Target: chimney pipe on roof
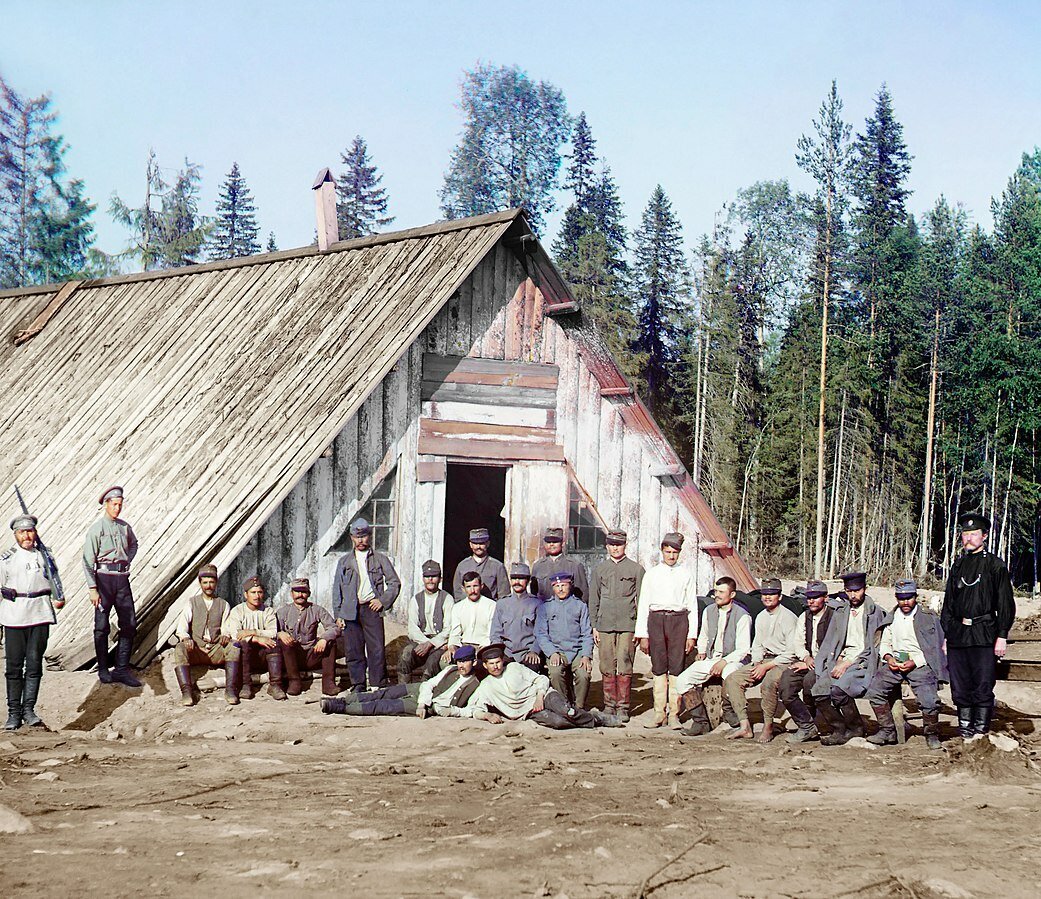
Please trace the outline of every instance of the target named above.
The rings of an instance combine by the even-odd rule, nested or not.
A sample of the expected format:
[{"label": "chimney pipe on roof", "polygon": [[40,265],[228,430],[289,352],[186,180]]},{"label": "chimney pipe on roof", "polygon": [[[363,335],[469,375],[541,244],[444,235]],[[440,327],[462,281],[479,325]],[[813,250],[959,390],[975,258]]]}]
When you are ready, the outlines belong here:
[{"label": "chimney pipe on roof", "polygon": [[315,198],[316,225],[319,251],[323,253],[328,252],[330,246],[339,239],[336,209],[335,183],[328,166],[319,171],[312,188]]}]

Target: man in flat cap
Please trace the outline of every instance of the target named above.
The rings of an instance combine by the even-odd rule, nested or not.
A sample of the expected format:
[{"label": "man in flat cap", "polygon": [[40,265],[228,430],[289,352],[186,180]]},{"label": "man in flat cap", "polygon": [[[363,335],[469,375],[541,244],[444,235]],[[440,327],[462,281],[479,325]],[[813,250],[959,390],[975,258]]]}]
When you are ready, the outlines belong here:
[{"label": "man in flat cap", "polygon": [[507,661],[503,644],[492,644],[481,649],[478,654],[487,674],[478,687],[471,708],[473,717],[497,724],[507,720],[520,720],[530,718],[540,725],[553,729],[592,728],[603,726],[623,726],[618,718],[595,710],[586,710],[569,704],[565,697],[552,687],[548,678],[524,666]]},{"label": "man in flat cap", "polygon": [[365,690],[367,667],[369,687],[375,689],[387,685],[385,654],[385,633],[383,616],[390,611],[401,589],[401,582],[389,558],[371,547],[372,526],[360,516],[349,526],[353,551],[345,554],[337,563],[333,586],[333,615],[346,637],[346,654],[352,689],[358,692]]},{"label": "man in flat cap", "polygon": [[439,672],[442,656],[447,649],[452,621],[451,617],[454,599],[449,593],[441,588],[442,568],[436,560],[426,560],[421,567],[423,588],[412,597],[409,603],[407,615],[407,633],[409,641],[401,650],[398,668],[398,684],[409,684],[416,672],[420,671],[425,681]]},{"label": "man in flat cap", "polygon": [[570,571],[559,571],[550,576],[554,597],[543,602],[537,612],[535,634],[540,650],[546,658],[550,681],[555,690],[565,697],[571,707],[585,708],[592,672],[592,656],[593,640],[587,605],[572,594],[572,575]]},{"label": "man in flat cap", "polygon": [[938,616],[917,603],[917,586],[913,580],[903,579],[895,583],[897,608],[887,615],[880,627],[879,655],[882,661],[868,689],[867,696],[878,721],[879,731],[867,740],[876,745],[896,744],[898,739],[890,700],[899,695],[903,682],[909,683],[922,711],[926,741],[929,749],[940,749],[938,688],[940,684],[949,680],[943,633]]},{"label": "man in flat cap", "polygon": [[321,707],[322,713],[369,716],[416,716],[422,719],[429,716],[448,717],[471,717],[473,700],[478,683],[475,671],[476,652],[472,646],[461,646],[453,652],[453,664],[421,683],[400,684],[368,692],[333,698],[322,698]]},{"label": "man in flat cap", "polygon": [[510,571],[511,594],[496,603],[491,625],[488,643],[502,643],[506,648],[507,657],[512,661],[525,665],[535,671],[542,671],[543,659],[538,647],[535,631],[537,616],[542,601],[528,591],[530,568],[525,562],[511,564]]},{"label": "man in flat cap", "polygon": [[812,691],[822,716],[832,731],[821,737],[821,745],[841,745],[853,738],[864,736],[864,725],[855,700],[865,695],[878,667],[878,656],[875,636],[886,612],[866,594],[866,576],[861,572],[850,572],[840,576],[845,584],[843,594],[828,599],[827,603],[833,612],[831,623],[814,660],[817,675]]},{"label": "man in flat cap", "polygon": [[1009,573],[1003,561],[985,548],[991,524],[987,517],[979,513],[967,513],[960,516],[962,553],[952,566],[947,581],[941,615],[941,626],[946,637],[952,699],[958,711],[959,732],[964,739],[989,732],[994,708],[994,685],[996,677],[996,661],[1006,654],[1008,633],[1015,619],[1016,610]]},{"label": "man in flat cap", "polygon": [[754,635],[749,662],[724,680],[724,690],[740,723],[739,730],[727,736],[732,739],[753,738],[753,731],[747,708],[746,689],[759,684],[764,727],[758,741],[767,744],[773,737],[773,720],[777,705],[779,680],[786,669],[788,648],[796,633],[797,615],[781,604],[782,587],[779,579],[771,578],[763,581],[760,591],[763,607],[754,620],[753,627]]},{"label": "man in flat cap", "polygon": [[606,543],[609,558],[594,568],[590,581],[588,604],[594,641],[599,651],[599,665],[603,681],[604,711],[618,715],[624,723],[629,720],[633,664],[635,653],[635,634],[638,603],[645,572],[643,566],[626,555],[627,533],[616,528],[607,534]]},{"label": "man in flat cap", "polygon": [[218,573],[215,565],[205,564],[198,571],[199,592],[190,598],[179,615],[175,627],[178,642],[174,648],[175,673],[181,694],[181,705],[189,707],[195,704],[191,667],[196,666],[209,668],[224,667],[227,660],[227,648],[231,641],[228,625],[230,610],[228,603],[217,595]]},{"label": "man in flat cap", "polygon": [[326,609],[310,601],[311,591],[309,578],[297,577],[290,582],[291,601],[276,609],[277,634],[286,678],[286,693],[291,696],[301,695],[303,687],[301,677],[301,670],[312,671],[321,670],[322,692],[324,696],[332,696],[338,693],[335,674],[335,662],[341,629]]},{"label": "man in flat cap", "polygon": [[[130,584],[130,567],[138,549],[138,541],[131,526],[119,517],[125,501],[123,487],[114,486],[105,490],[98,500],[104,512],[88,530],[84,542],[83,563],[90,599],[94,607],[94,640],[99,680],[103,683],[118,683],[131,688],[141,688],[141,683],[130,671],[130,660],[137,624],[135,606]],[[110,672],[109,636],[110,632],[110,612],[114,607],[116,612],[119,631],[115,670]]]},{"label": "man in flat cap", "polygon": [[0,625],[4,630],[4,644],[8,713],[5,730],[16,730],[23,725],[40,727],[44,724],[35,709],[43,673],[43,660],[51,625],[56,623],[55,611],[65,604],[55,592],[56,565],[49,552],[40,546],[37,539],[37,518],[24,513],[10,521],[16,546],[0,554]]},{"label": "man in flat cap", "polygon": [[818,739],[820,735],[817,724],[817,703],[811,691],[817,677],[815,658],[829,627],[834,610],[827,605],[828,588],[822,581],[810,580],[804,590],[806,607],[797,620],[792,642],[786,655],[791,661],[782,675],[779,687],[780,698],[797,726],[796,732],[788,736],[788,743],[800,743]]},{"label": "man in flat cap", "polygon": [[585,567],[581,562],[564,554],[564,528],[546,528],[543,533],[543,554],[533,565],[531,570],[532,586],[536,594],[543,602],[553,598],[553,590],[549,579],[555,574],[562,571],[571,573],[573,582],[573,595],[584,601],[588,601],[589,590]]},{"label": "man in flat cap", "polygon": [[670,532],[663,537],[660,545],[661,561],[645,574],[640,588],[635,629],[635,636],[641,651],[650,655],[653,679],[654,715],[650,728],[665,725],[671,710],[674,724],[678,721],[680,692],[675,678],[683,671],[686,655],[693,650],[698,634],[698,611],[696,582],[692,573],[678,564],[684,541],[682,533]]},{"label": "man in flat cap", "polygon": [[488,643],[496,602],[482,593],[482,582],[480,574],[475,571],[469,571],[462,578],[463,597],[453,605],[451,618],[452,622],[449,638],[449,646],[442,658],[442,664],[449,664],[456,649],[461,646],[470,645],[476,649]]},{"label": "man in flat cap", "polygon": [[286,700],[286,695],[281,685],[283,672],[282,658],[277,638],[278,626],[275,611],[265,605],[266,591],[259,577],[251,575],[243,584],[244,602],[234,606],[228,616],[227,627],[233,642],[227,649],[225,698],[229,705],[239,704],[240,698],[253,699],[252,670],[260,665],[266,665],[269,677],[268,694],[275,700]]},{"label": "man in flat cap", "polygon": [[469,533],[469,543],[471,555],[460,562],[455,571],[453,579],[453,594],[457,602],[464,598],[463,576],[470,571],[476,571],[481,577],[483,594],[495,601],[508,595],[510,591],[508,574],[502,561],[496,559],[489,554],[490,535],[487,528],[474,528]]}]

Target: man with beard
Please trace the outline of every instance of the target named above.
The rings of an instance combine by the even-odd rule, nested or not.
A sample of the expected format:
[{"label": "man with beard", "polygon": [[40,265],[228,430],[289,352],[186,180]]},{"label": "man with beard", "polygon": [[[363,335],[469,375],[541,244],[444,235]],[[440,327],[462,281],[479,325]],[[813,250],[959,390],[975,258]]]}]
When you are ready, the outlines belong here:
[{"label": "man with beard", "polygon": [[829,590],[822,581],[808,581],[804,593],[807,609],[799,616],[794,630],[793,639],[785,658],[790,662],[780,679],[779,698],[797,726],[796,732],[788,736],[788,743],[800,743],[818,739],[819,733],[816,723],[817,703],[811,691],[817,676],[815,657],[826,634],[834,611],[826,605]]},{"label": "man with beard", "polygon": [[510,591],[509,580],[506,569],[502,562],[489,555],[490,534],[487,528],[477,528],[471,530],[469,534],[470,557],[463,559],[456,568],[453,580],[453,594],[457,602],[463,600],[463,575],[472,571],[478,572],[482,583],[482,593],[494,601],[507,596]]},{"label": "man with beard", "polygon": [[217,596],[218,572],[213,564],[202,565],[198,572],[199,593],[190,598],[177,620],[175,633],[179,641],[174,648],[175,673],[181,694],[181,705],[189,707],[195,703],[191,673],[191,665],[212,668],[223,667],[227,659],[227,648],[232,639],[228,631],[228,619],[230,608],[227,602]]}]

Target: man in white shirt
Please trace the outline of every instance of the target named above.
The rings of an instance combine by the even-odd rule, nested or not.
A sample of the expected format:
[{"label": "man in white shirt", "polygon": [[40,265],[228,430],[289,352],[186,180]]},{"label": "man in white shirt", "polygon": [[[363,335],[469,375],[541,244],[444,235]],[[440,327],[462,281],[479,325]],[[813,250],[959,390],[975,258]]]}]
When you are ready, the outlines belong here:
[{"label": "man in white shirt", "polygon": [[449,664],[453,652],[462,645],[470,645],[477,649],[487,644],[497,603],[482,593],[482,578],[477,572],[469,572],[463,576],[463,587],[464,597],[452,607],[452,623],[449,639],[449,647],[442,657],[442,664]]},{"label": "man in white shirt", "polygon": [[265,589],[258,576],[250,576],[243,584],[244,602],[233,607],[227,619],[228,632],[233,642],[227,651],[225,699],[230,705],[238,704],[240,698],[253,699],[251,667],[259,663],[266,664],[269,676],[268,694],[275,700],[286,700],[286,695],[281,685],[283,673],[282,659],[277,640],[278,626],[275,611],[265,606]]},{"label": "man in white shirt", "polygon": [[226,601],[217,596],[218,572],[213,564],[202,565],[198,572],[199,593],[189,599],[176,622],[175,633],[179,641],[174,648],[175,675],[181,692],[181,705],[189,707],[195,704],[191,666],[212,668],[224,666],[227,660],[227,648],[231,641],[231,636],[228,631],[228,619],[231,609]]},{"label": "man in white shirt", "polygon": [[[828,630],[833,612],[826,604],[829,588],[821,581],[811,579],[803,590],[807,608],[798,618],[792,643],[785,657],[790,660],[781,678],[779,688],[780,699],[797,726],[796,732],[788,737],[789,743],[801,743],[819,739],[820,733],[816,720],[818,711],[817,702],[812,692],[816,679],[815,657]],[[825,727],[823,719],[819,725]]]},{"label": "man in white shirt", "polygon": [[682,533],[670,532],[663,537],[660,546],[662,561],[644,575],[640,588],[635,628],[635,637],[642,652],[650,655],[653,679],[654,715],[649,727],[662,727],[672,713],[674,724],[678,719],[678,704],[681,693],[676,684],[676,678],[683,669],[686,655],[693,650],[698,633],[697,589],[693,574],[678,564],[684,541]]},{"label": "man in white shirt", "polygon": [[407,618],[407,631],[409,642],[402,650],[399,658],[398,673],[398,684],[409,684],[417,670],[421,671],[424,680],[433,676],[438,672],[443,654],[447,648],[451,629],[454,600],[451,594],[441,588],[442,569],[439,563],[434,560],[426,560],[422,567],[423,590],[416,593],[409,602]]},{"label": "man in white shirt", "polygon": [[724,687],[728,699],[740,723],[740,728],[727,736],[731,739],[752,739],[753,731],[747,709],[746,689],[760,684],[761,705],[764,725],[758,742],[767,743],[773,738],[773,720],[777,702],[779,681],[786,667],[787,655],[797,622],[797,616],[781,604],[781,581],[775,578],[765,580],[759,590],[764,609],[755,617],[750,662],[726,677]]}]

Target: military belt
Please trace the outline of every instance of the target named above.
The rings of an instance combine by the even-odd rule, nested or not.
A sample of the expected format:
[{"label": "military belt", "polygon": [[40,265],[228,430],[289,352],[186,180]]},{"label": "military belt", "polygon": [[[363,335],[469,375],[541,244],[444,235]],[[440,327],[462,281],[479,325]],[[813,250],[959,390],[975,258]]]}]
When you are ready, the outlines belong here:
[{"label": "military belt", "polygon": [[110,563],[98,564],[96,567],[96,573],[113,574],[122,574],[129,573],[129,564],[124,562],[119,562],[115,563]]},{"label": "military belt", "polygon": [[996,613],[992,611],[981,616],[977,616],[974,618],[961,618],[961,624],[965,626],[971,626],[975,623],[985,620],[996,618]]}]

